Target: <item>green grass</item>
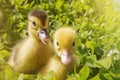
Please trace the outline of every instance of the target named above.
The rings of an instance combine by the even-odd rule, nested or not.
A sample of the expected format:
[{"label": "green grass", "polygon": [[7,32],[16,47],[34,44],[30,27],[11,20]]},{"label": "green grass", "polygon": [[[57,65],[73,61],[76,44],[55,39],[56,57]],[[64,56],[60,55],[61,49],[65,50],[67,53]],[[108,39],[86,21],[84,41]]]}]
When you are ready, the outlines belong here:
[{"label": "green grass", "polygon": [[[41,9],[46,11],[49,15],[49,22],[51,39],[56,28],[66,25],[71,26],[76,30],[77,36],[77,44],[78,48],[76,54],[80,55],[79,56],[80,62],[80,67],[76,69],[77,68],[75,68],[73,73],[69,74],[67,80],[119,80],[120,78],[120,25],[120,13],[118,4],[120,5],[120,3],[119,3],[115,4],[114,0],[61,0],[31,0],[0,0],[0,80],[42,80],[42,77],[39,75],[34,75],[24,74],[13,71],[7,63],[8,57],[10,56],[10,52],[16,41],[17,41],[26,36],[27,26],[27,16],[29,12],[30,11],[34,9]],[[52,72],[50,72],[48,78],[48,80],[55,80],[55,79]]]}]

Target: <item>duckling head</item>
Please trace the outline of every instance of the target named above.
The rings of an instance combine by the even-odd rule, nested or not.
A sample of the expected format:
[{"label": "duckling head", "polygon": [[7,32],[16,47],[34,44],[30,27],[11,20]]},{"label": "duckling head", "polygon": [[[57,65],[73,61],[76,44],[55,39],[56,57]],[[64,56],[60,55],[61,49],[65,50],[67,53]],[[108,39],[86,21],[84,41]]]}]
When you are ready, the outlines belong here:
[{"label": "duckling head", "polygon": [[42,41],[43,44],[48,44],[49,42],[49,33],[48,20],[48,16],[46,12],[44,11],[37,10],[33,10],[32,13],[31,11],[28,17],[28,33],[30,37],[35,37],[33,38],[41,41]]},{"label": "duckling head", "polygon": [[74,30],[72,28],[68,27],[61,27],[63,28],[59,28],[58,31],[57,29],[54,35],[54,47],[57,54],[61,59],[61,62],[65,65],[67,65],[71,63],[72,59],[71,57],[74,52],[75,54],[76,48],[75,39],[75,35],[76,35]]}]

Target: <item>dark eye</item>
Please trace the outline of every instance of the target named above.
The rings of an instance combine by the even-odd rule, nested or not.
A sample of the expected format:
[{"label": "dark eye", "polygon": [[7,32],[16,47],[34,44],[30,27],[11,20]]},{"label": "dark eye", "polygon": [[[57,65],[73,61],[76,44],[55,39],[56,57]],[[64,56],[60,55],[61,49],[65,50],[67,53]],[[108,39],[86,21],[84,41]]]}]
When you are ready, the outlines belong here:
[{"label": "dark eye", "polygon": [[57,41],[57,46],[59,46],[59,43]]},{"label": "dark eye", "polygon": [[36,25],[36,23],[34,21],[32,22],[35,27]]},{"label": "dark eye", "polygon": [[73,42],[72,46],[75,46],[75,42]]}]

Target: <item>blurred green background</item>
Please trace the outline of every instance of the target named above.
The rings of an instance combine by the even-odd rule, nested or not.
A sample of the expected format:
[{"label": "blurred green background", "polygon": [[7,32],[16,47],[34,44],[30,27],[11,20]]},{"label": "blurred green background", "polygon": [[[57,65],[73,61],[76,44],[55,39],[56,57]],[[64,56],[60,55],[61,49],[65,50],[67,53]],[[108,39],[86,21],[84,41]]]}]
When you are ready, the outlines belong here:
[{"label": "blurred green background", "polygon": [[[78,48],[76,54],[80,55],[79,56],[80,62],[80,68],[75,68],[73,73],[68,74],[67,80],[120,80],[120,0],[0,0],[0,80],[42,80],[42,78],[40,75],[36,75],[24,74],[13,71],[7,63],[8,57],[10,56],[10,52],[17,41],[26,36],[28,23],[27,16],[30,11],[34,9],[36,9],[45,10],[49,15],[49,19],[50,33],[51,37],[56,28],[66,25],[71,26],[76,30],[77,36],[77,42]],[[50,73],[49,77],[48,75],[48,80],[54,80],[56,79],[52,76],[53,74],[54,73]]]}]

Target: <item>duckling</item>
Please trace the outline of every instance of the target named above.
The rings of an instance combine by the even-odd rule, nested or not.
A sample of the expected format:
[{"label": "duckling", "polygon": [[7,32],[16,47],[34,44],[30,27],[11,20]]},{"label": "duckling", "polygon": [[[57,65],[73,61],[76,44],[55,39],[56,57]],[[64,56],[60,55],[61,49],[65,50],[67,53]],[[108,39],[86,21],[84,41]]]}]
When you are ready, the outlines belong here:
[{"label": "duckling", "polygon": [[78,58],[76,54],[75,56],[76,48],[76,35],[74,30],[70,27],[63,27],[61,28],[60,28],[55,31],[54,38],[54,43],[53,41],[54,45],[55,53],[51,59],[49,61],[47,65],[44,69],[39,71],[39,72],[42,76],[46,78],[46,74],[47,76],[48,72],[53,71],[55,75],[56,80],[65,80],[67,76],[67,73],[73,70],[75,65],[77,66],[78,65],[77,61],[78,63],[77,58]]},{"label": "duckling", "polygon": [[28,32],[29,36],[24,39],[23,39],[13,48],[12,53],[8,61],[8,64],[16,71],[23,73],[37,73],[35,72],[39,70],[39,68],[40,68],[44,66],[47,62],[51,56],[53,52],[52,51],[52,47],[50,41],[49,33],[48,20],[48,15],[45,11],[39,10],[33,10],[33,11],[29,13],[28,18]]}]

